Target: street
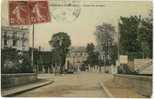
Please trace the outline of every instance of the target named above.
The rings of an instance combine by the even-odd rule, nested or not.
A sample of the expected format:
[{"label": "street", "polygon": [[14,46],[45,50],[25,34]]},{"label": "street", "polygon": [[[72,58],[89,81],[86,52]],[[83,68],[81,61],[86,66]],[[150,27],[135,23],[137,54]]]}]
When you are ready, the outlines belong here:
[{"label": "street", "polygon": [[39,78],[46,79],[53,79],[55,82],[52,84],[42,87],[26,92],[25,92],[21,94],[16,95],[16,97],[107,97],[106,93],[104,91],[101,87],[99,83],[99,81],[105,81],[111,78],[113,76],[109,74],[99,73],[86,72],[82,72],[80,73],[75,74],[71,74],[59,75],[55,76],[52,74],[39,74]]}]

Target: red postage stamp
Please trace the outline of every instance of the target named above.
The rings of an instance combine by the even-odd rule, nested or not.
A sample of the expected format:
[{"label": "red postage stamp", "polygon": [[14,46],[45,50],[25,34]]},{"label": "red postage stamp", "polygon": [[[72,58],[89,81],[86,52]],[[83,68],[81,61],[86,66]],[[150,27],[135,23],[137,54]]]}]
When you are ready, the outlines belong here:
[{"label": "red postage stamp", "polygon": [[48,5],[48,1],[46,0],[42,0],[44,1],[9,1],[9,13],[10,25],[27,25],[32,24],[43,23],[48,22],[50,21],[50,17]]},{"label": "red postage stamp", "polygon": [[49,10],[48,6],[48,2],[46,1],[29,1],[30,15],[32,25],[33,24],[40,23],[49,22],[50,20]]},{"label": "red postage stamp", "polygon": [[30,24],[29,10],[28,3],[27,1],[9,1],[9,19],[10,25],[23,25]]}]

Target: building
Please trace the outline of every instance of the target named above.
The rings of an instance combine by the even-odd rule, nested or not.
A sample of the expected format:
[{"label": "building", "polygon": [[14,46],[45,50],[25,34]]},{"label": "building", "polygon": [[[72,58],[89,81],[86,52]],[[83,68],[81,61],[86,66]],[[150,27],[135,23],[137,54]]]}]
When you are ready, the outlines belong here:
[{"label": "building", "polygon": [[83,62],[87,60],[87,56],[89,55],[87,55],[85,47],[73,47],[71,48],[70,49],[70,50],[66,58],[66,66],[65,64],[66,67],[70,66],[74,66],[74,67],[78,68],[84,64],[85,63]]},{"label": "building", "polygon": [[27,51],[29,50],[29,29],[27,28],[11,27],[9,26],[2,26],[1,29],[1,48],[4,49],[6,47],[10,48],[14,48],[18,50]]}]

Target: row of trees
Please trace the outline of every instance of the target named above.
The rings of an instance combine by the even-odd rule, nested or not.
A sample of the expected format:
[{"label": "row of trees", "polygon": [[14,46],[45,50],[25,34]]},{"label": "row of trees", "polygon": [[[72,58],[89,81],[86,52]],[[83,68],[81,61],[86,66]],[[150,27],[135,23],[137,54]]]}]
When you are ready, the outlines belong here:
[{"label": "row of trees", "polygon": [[120,53],[123,54],[128,55],[129,57],[129,59],[140,58],[148,58],[146,57],[152,58],[152,16],[150,16],[147,18],[143,18],[140,16],[132,16],[128,17],[120,17],[119,27],[120,37]]},{"label": "row of trees", "polygon": [[[140,16],[121,17],[120,18],[119,26],[118,30],[119,35],[116,35],[115,28],[110,24],[106,23],[96,26],[95,36],[96,36],[97,45],[96,48],[93,44],[89,44],[88,43],[87,48],[88,57],[86,62],[91,65],[108,65],[115,64],[118,57],[118,47],[119,47],[120,52],[119,54],[124,55],[128,55],[128,57],[131,61],[132,60],[135,58],[152,58],[152,14],[150,14],[149,17],[145,18],[143,18]],[[120,34],[119,46],[118,46],[118,42],[116,43],[114,38],[115,36],[115,34],[117,38]]]},{"label": "row of trees", "polygon": [[65,60],[71,44],[71,42],[70,38],[68,34],[63,32],[59,32],[59,33],[54,34],[49,42],[49,43],[52,47],[52,51],[50,52],[43,52],[39,50],[41,49],[34,49],[34,65],[36,66],[31,66],[31,59],[30,61],[31,53],[31,47],[29,51],[25,52],[21,52],[15,49],[11,48],[6,48],[2,50],[2,73],[32,73],[34,69],[41,70],[43,65],[47,73],[48,68],[52,69],[52,66],[57,67],[59,66],[60,67],[60,71],[62,74],[64,70]]},{"label": "row of trees", "polygon": [[114,41],[115,28],[110,24],[104,23],[103,24],[96,26],[95,37],[96,35],[97,46],[96,46],[92,43],[87,44],[86,50],[88,55],[86,63],[90,65],[90,67],[92,67],[96,65],[101,69],[100,67],[103,66],[110,66],[111,64],[115,64],[117,57],[117,47]]},{"label": "row of trees", "polygon": [[[140,58],[145,58],[147,57],[152,58],[152,15],[150,14],[148,18],[143,18],[140,16],[120,17],[119,27],[120,41],[120,54],[128,55],[129,59]],[[96,46],[92,43],[87,44],[86,50],[88,54],[87,60],[84,64],[88,64],[91,66],[97,65],[101,66],[103,65],[107,66],[108,65],[115,64],[118,55],[117,54],[117,43],[114,42],[114,34],[116,34],[115,29],[111,24],[103,23],[103,24],[96,26],[95,37],[96,35],[97,46]],[[47,64],[48,65],[52,65],[55,67],[60,67],[60,71],[62,74],[64,70],[65,60],[67,55],[69,51],[69,48],[71,44],[70,36],[67,33],[61,32],[54,34],[49,42],[49,45],[50,43],[52,49],[51,53],[51,57],[45,58],[41,58],[45,60]],[[29,51],[29,54],[20,55],[19,56],[18,51],[10,49],[4,49],[6,50],[2,50],[2,73],[12,73],[19,72],[17,73],[24,72],[34,72],[31,70],[34,70],[30,66],[30,55],[31,51]],[[34,63],[37,64],[41,64],[39,60],[40,60],[38,56],[34,55]],[[34,51],[34,54],[38,54],[37,53],[37,51]],[[10,64],[15,64],[13,65],[7,66],[5,66]],[[8,63],[11,61],[13,63]],[[21,60],[22,62],[19,61]]]}]

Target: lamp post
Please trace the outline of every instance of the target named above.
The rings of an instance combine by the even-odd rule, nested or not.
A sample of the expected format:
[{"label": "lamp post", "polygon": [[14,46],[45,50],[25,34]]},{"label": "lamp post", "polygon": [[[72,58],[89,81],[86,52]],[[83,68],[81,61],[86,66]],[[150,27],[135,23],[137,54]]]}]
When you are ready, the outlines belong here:
[{"label": "lamp post", "polygon": [[[34,64],[34,23],[32,26],[32,43],[31,56],[31,65],[33,68]],[[36,75],[38,73],[37,70],[37,65],[35,69],[36,69],[35,73],[36,71]]]}]

